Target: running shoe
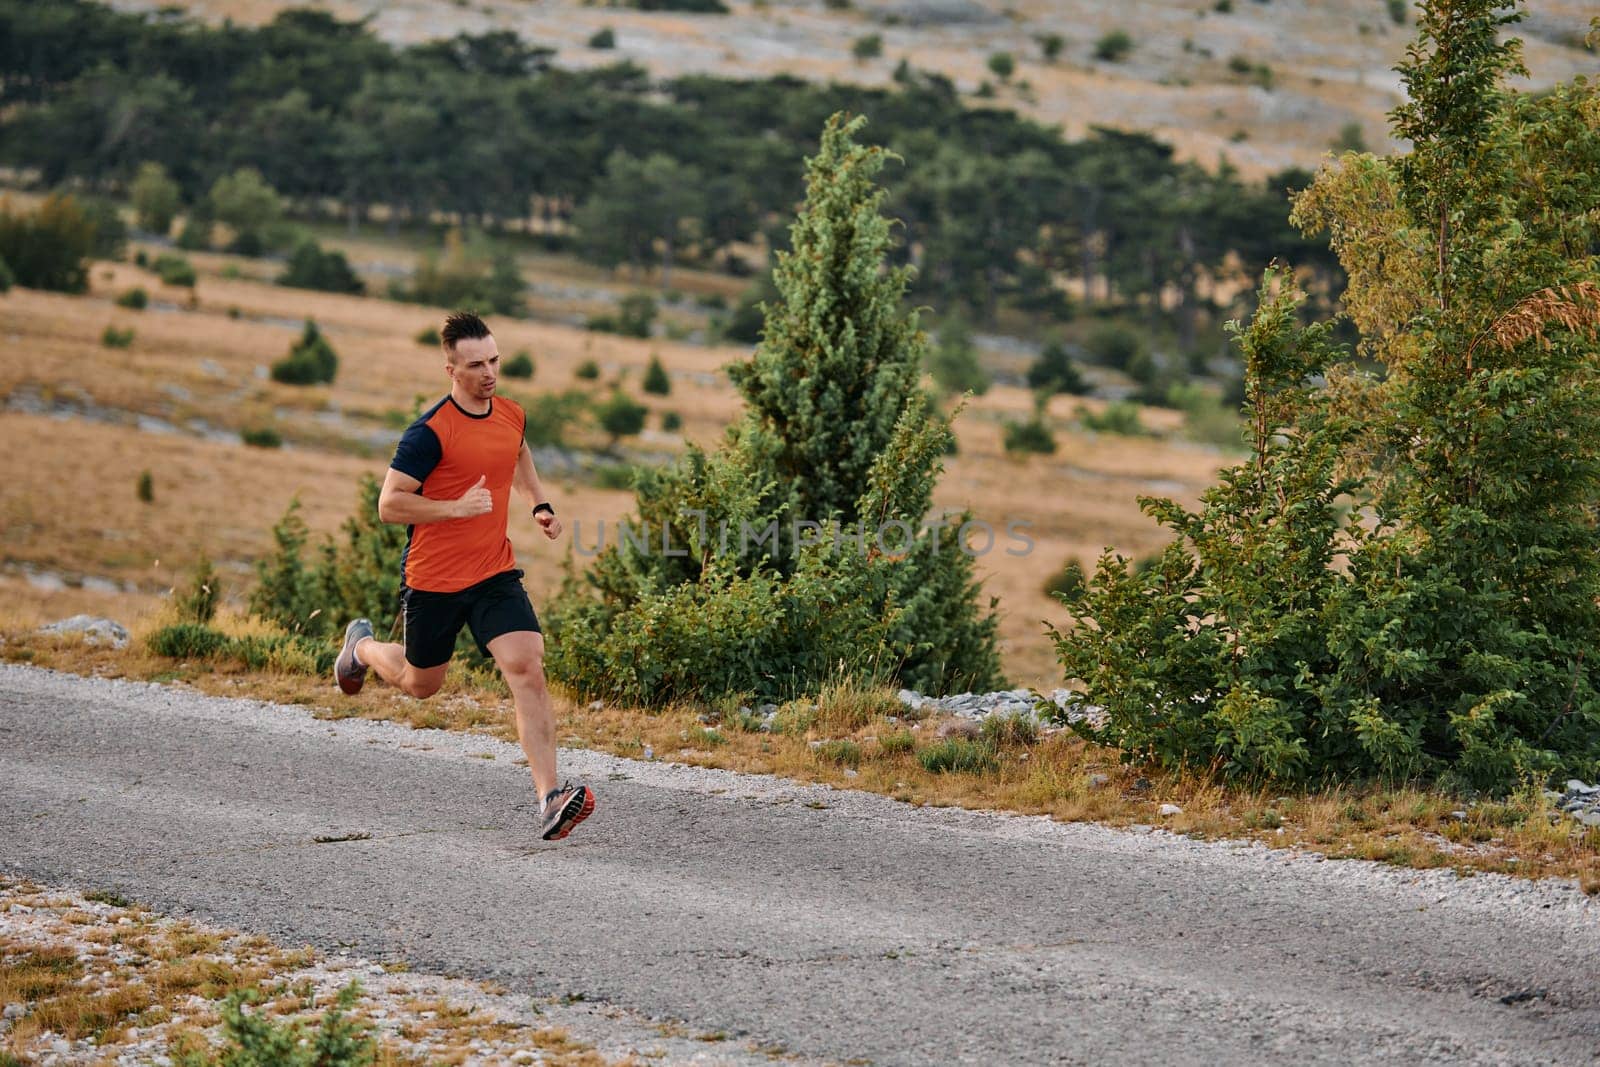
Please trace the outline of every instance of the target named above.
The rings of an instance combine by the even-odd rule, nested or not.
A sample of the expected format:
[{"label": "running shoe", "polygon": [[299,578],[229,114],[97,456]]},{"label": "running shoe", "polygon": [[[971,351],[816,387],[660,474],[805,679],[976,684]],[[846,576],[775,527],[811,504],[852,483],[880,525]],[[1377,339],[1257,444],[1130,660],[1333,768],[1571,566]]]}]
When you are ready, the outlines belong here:
[{"label": "running shoe", "polygon": [[542,808],[543,827],[541,836],[545,840],[561,840],[580,822],[589,816],[594,810],[595,802],[593,794],[586,786],[565,784],[549,792],[544,798]]},{"label": "running shoe", "polygon": [[374,636],[372,626],[367,618],[358,618],[351,621],[347,626],[341,651],[335,662],[334,671],[338,686],[346,695],[354,695],[362,689],[367,673],[367,667],[359,662],[355,654],[355,647],[361,639]]}]

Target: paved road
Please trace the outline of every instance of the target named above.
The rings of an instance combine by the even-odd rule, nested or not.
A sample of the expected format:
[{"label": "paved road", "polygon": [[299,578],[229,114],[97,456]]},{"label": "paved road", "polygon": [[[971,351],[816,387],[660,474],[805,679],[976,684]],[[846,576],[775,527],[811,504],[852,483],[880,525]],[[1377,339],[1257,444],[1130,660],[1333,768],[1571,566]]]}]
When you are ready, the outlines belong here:
[{"label": "paved road", "polygon": [[[357,721],[319,722],[303,711],[5,666],[0,680],[0,870],[55,883],[116,890],[157,907],[300,942],[408,960],[415,968],[493,978],[535,994],[583,993],[632,1011],[753,1037],[810,1057],[877,1063],[1590,1062],[1600,1055],[1600,909],[1566,888],[1403,871],[1025,818],[909,808],[878,797],[580,752],[564,753],[567,768],[599,785],[598,814],[563,844],[537,842],[526,776],[513,748],[481,738]],[[371,838],[318,844],[312,838],[357,834]]]}]

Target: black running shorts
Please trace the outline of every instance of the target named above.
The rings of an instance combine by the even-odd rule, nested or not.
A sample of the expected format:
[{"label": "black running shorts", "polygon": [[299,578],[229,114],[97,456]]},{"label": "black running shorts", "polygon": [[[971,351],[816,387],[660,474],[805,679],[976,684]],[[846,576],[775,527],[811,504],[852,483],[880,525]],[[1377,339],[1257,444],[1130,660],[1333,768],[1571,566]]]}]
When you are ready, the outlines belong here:
[{"label": "black running shorts", "polygon": [[418,669],[437,667],[450,661],[461,626],[467,625],[481,652],[489,658],[488,643],[501,635],[522,631],[540,632],[539,623],[522,583],[523,571],[517,569],[500,573],[459,591],[444,593],[406,588],[403,593],[404,656],[410,665]]}]

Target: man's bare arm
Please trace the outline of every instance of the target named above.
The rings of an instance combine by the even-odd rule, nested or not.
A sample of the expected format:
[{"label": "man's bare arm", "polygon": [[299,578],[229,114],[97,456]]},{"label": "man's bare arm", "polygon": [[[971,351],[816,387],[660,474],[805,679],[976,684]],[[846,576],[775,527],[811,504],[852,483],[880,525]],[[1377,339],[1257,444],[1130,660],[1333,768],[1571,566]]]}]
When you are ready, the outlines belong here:
[{"label": "man's bare arm", "polygon": [[[525,440],[518,455],[512,486],[526,501],[530,508],[542,502],[547,502],[530,450]],[[545,510],[537,513],[534,517],[548,537],[553,540],[561,534],[562,524],[552,512]]]},{"label": "man's bare arm", "polygon": [[380,520],[389,523],[416,525],[472,517],[490,512],[493,508],[492,496],[484,486],[485,481],[483,477],[459,499],[437,500],[427,498],[417,493],[422,482],[390,467],[380,492],[378,510]]}]

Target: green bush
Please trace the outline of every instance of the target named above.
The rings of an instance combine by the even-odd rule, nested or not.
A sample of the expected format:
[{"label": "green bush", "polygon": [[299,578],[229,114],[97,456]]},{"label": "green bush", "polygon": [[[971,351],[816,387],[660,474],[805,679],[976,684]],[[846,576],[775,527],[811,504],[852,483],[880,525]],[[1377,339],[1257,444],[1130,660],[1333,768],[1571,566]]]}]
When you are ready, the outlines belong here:
[{"label": "green bush", "polygon": [[883,42],[880,34],[870,34],[856,39],[852,45],[852,54],[856,60],[863,62],[881,57],[883,50]]},{"label": "green bush", "polygon": [[682,426],[682,417],[676,411],[666,411],[661,414],[660,425],[663,432],[678,432]]},{"label": "green bush", "polygon": [[1003,424],[1003,445],[1007,454],[1053,454],[1057,449],[1057,443],[1053,433],[1042,417],[1037,415],[1024,422],[1008,421]]},{"label": "green bush", "polygon": [[135,332],[132,328],[120,329],[112,325],[107,325],[101,336],[101,342],[104,347],[118,349],[123,349],[131,346],[135,337]]},{"label": "green bush", "polygon": [[128,228],[117,206],[111,201],[98,197],[84,197],[79,200],[80,206],[94,233],[90,248],[90,254],[93,258],[120,260],[126,255],[128,235]]},{"label": "green bush", "polygon": [[614,30],[609,27],[604,27],[589,37],[587,43],[591,49],[600,50],[608,50],[616,47],[616,36]]},{"label": "green bush", "polygon": [[353,270],[344,254],[336,250],[326,250],[313,240],[305,240],[298,244],[291,255],[285,271],[276,278],[279,285],[320,291],[360,295],[365,292],[365,285]]},{"label": "green bush", "polygon": [[379,634],[390,631],[398,612],[402,557],[407,538],[405,526],[380,522],[376,514],[380,482],[369,476],[361,480],[355,512],[342,526],[338,539],[327,538],[306,558],[310,533],[299,513],[299,499],[294,499],[273,529],[275,551],[257,563],[258,583],[249,600],[252,613],[292,634],[316,638],[336,636],[351,617],[368,617]]},{"label": "green bush", "polygon": [[191,212],[187,218],[175,241],[177,248],[187,251],[204,251],[211,248],[214,223],[212,219],[205,215]]},{"label": "green bush", "polygon": [[526,349],[516,351],[502,366],[502,372],[506,377],[521,380],[528,380],[534,377],[535,368],[531,355]]},{"label": "green bush", "polygon": [[14,273],[4,259],[0,257],[0,294],[8,292],[16,283],[16,278]]},{"label": "green bush", "polygon": [[426,326],[414,336],[415,342],[420,345],[430,347],[439,347],[442,343],[442,338],[437,328],[433,326]]},{"label": "green bush", "polygon": [[987,743],[951,737],[922,748],[916,752],[918,761],[925,770],[935,774],[956,773],[983,774],[998,770],[998,762],[993,748]]},{"label": "green bush", "polygon": [[1405,25],[1408,20],[1409,5],[1408,0],[1386,0],[1387,11],[1392,21],[1398,25]]},{"label": "green bush", "polygon": [[574,376],[582,380],[597,380],[600,375],[600,369],[596,361],[590,358],[585,358],[574,368]]},{"label": "green bush", "polygon": [[204,626],[212,622],[223,591],[221,581],[208,557],[202,554],[197,561],[188,581],[182,589],[175,591],[175,605],[179,617],[185,621]]},{"label": "green bush", "polygon": [[147,291],[141,287],[135,287],[120,294],[115,301],[118,306],[133,310],[143,310],[148,307],[149,299]]},{"label": "green bush", "polygon": [[1060,569],[1050,576],[1044,584],[1043,590],[1046,595],[1071,605],[1081,599],[1086,590],[1086,574],[1083,565],[1075,558],[1069,558]]},{"label": "green bush", "polygon": [[1079,395],[1087,394],[1091,389],[1070,356],[1065,345],[1059,339],[1053,339],[1045,344],[1039,356],[1029,368],[1027,374],[1027,381],[1030,388]]},{"label": "green bush", "polygon": [[153,653],[170,658],[197,659],[209,659],[225,652],[230,647],[231,639],[225,634],[205,624],[186,622],[161,628],[151,634],[147,642]]},{"label": "green bush", "polygon": [[1109,32],[1098,39],[1094,47],[1094,56],[1101,60],[1111,62],[1121,62],[1134,48],[1133,38],[1124,30],[1118,29]]},{"label": "green bush", "polygon": [[544,394],[537,402],[524,405],[526,414],[525,437],[531,446],[562,446],[567,428],[580,419],[589,407],[589,398],[580,390],[568,390],[560,394]]},{"label": "green bush", "polygon": [[194,287],[197,282],[197,273],[193,265],[186,257],[170,253],[162,253],[151,264],[151,268],[165,285],[180,287]]},{"label": "green bush", "polygon": [[611,436],[608,447],[614,448],[622,437],[636,435],[643,429],[648,410],[644,405],[638,403],[619,388],[613,390],[611,396],[596,408],[595,413],[600,427]]},{"label": "green bush", "polygon": [[1109,404],[1098,414],[1086,407],[1079,407],[1076,414],[1078,422],[1088,431],[1116,434],[1126,436],[1140,436],[1149,433],[1140,420],[1139,406],[1129,401],[1118,401]]},{"label": "green bush", "polygon": [[589,329],[599,332],[608,332],[630,337],[647,338],[652,335],[654,322],[658,311],[655,299],[649,293],[635,292],[626,295],[619,301],[617,315],[599,315],[591,317],[586,324]]},{"label": "green bush", "polygon": [[88,260],[95,243],[95,226],[77,200],[70,196],[56,194],[49,197],[32,212],[15,212],[8,201],[0,202],[0,259],[9,267],[16,284],[26,287],[72,293],[83,293],[88,287]]},{"label": "green bush", "polygon": [[182,205],[181,189],[160,163],[144,162],[140,167],[130,189],[130,196],[135,212],[136,224],[142,229],[159,237],[166,237],[176,216]]},{"label": "green bush", "polygon": [[1008,81],[1014,73],[1016,68],[1016,62],[1014,57],[1011,53],[1002,51],[991,54],[988,58],[987,65],[990,71],[1003,81]]},{"label": "green bush", "polygon": [[[918,531],[928,511],[949,424],[929,406],[919,384],[925,336],[903,304],[909,269],[886,264],[893,240],[875,179],[885,154],[852,140],[863,121],[835,116],[827,124],[819,152],[808,164],[806,205],[791,232],[794,250],[779,252],[774,273],[780,296],[753,359],[729,370],[745,401],[745,415],[716,453],[692,447],[671,467],[639,471],[633,527],[646,526],[652,547],[609,543],[582,577],[572,573],[546,611],[555,637],[548,663],[552,676],[582,693],[650,705],[681,699],[708,701],[736,692],[781,702],[814,692],[843,675],[870,684],[895,680],[925,691],[990,686],[1000,678],[992,615],[979,613],[971,560],[951,538],[914,537],[907,554],[874,554],[795,541],[740,545],[741,529],[794,529],[797,520],[831,516],[846,524],[896,522]],[[719,527],[734,539],[723,550],[715,546]]]},{"label": "green bush", "polygon": [[1086,349],[1097,364],[1125,370],[1144,349],[1143,339],[1139,333],[1121,323],[1106,323],[1096,326],[1085,342]]},{"label": "green bush", "polygon": [[221,1010],[223,1025],[223,1047],[213,1052],[202,1043],[175,1045],[169,1050],[174,1067],[370,1067],[378,1061],[379,1051],[372,1024],[352,1018],[349,1014],[360,996],[360,984],[353,981],[338,992],[335,1002],[317,1021],[306,1017],[276,1018],[261,1010],[247,1011],[263,999],[256,990],[240,990],[228,996]]},{"label": "green bush", "polygon": [[281,447],[283,443],[281,435],[276,429],[268,426],[262,427],[246,427],[240,430],[241,441],[249,446],[267,449],[276,449]]},{"label": "green bush", "polygon": [[947,393],[960,393],[970,391],[977,395],[985,394],[991,385],[990,375],[982,368],[969,326],[959,315],[951,314],[941,325],[934,345],[927,355],[928,371],[939,388]]},{"label": "green bush", "polygon": [[1065,39],[1061,34],[1053,32],[1039,35],[1036,39],[1041,51],[1042,56],[1046,62],[1053,63],[1060,57],[1065,45]]},{"label": "green bush", "polygon": [[662,396],[669,395],[671,391],[671,381],[658,355],[652,353],[641,387],[645,393]]},{"label": "green bush", "polygon": [[397,299],[441,307],[474,308],[503,315],[518,316],[526,313],[526,285],[514,256],[509,250],[495,245],[479,234],[464,235],[453,229],[446,236],[442,250],[421,256],[409,285],[397,283],[391,286],[391,296]]},{"label": "green bush", "polygon": [[300,338],[292,344],[287,357],[271,365],[271,377],[275,381],[287,384],[303,385],[331,383],[337,375],[338,358],[331,345],[312,319],[307,320]]},{"label": "green bush", "polygon": [[140,473],[136,483],[136,497],[143,503],[154,503],[154,496],[153,477],[150,471],[146,470]]}]

